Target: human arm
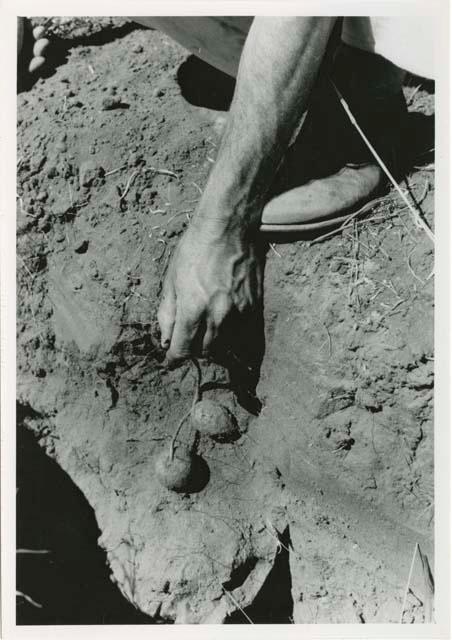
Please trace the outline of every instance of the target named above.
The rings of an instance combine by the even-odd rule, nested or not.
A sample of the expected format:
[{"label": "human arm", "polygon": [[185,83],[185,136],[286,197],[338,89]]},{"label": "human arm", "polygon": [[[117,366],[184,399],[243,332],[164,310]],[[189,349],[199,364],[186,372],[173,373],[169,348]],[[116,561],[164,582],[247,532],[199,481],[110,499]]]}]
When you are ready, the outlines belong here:
[{"label": "human arm", "polygon": [[226,317],[235,309],[241,312],[257,304],[261,296],[262,276],[254,245],[262,210],[275,173],[305,110],[335,19],[327,17],[257,17],[251,26],[241,58],[233,101],[217,158],[200,201],[197,211],[177,248],[166,277],[158,316],[162,335],[162,344],[168,348],[167,359],[171,363],[207,351]]}]

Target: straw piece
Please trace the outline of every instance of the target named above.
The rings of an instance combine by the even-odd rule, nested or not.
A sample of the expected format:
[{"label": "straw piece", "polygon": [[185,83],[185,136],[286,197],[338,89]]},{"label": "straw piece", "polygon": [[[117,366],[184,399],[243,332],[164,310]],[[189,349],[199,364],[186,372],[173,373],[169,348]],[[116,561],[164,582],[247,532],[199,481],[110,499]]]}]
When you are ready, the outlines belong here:
[{"label": "straw piece", "polygon": [[424,583],[424,596],[425,614],[428,622],[434,622],[433,610],[434,608],[434,581],[428,559],[427,555],[422,552],[419,547],[419,555],[422,563],[422,567]]},{"label": "straw piece", "polygon": [[433,243],[435,240],[435,236],[427,224],[409,201],[401,189],[385,164],[366,136],[356,120],[347,103],[333,81],[330,81],[338,97],[340,102],[351,122],[356,129],[386,175],[405,203],[408,207],[413,216],[416,227],[423,229]]},{"label": "straw piece", "polygon": [[407,596],[409,591],[414,565],[417,554],[419,550],[419,544],[416,542],[411,563],[409,574],[405,590],[401,613],[400,618],[400,624],[404,623],[403,622],[403,615],[405,611]]},{"label": "straw piece", "polygon": [[222,586],[224,593],[231,599],[234,604],[241,612],[248,621],[251,624],[255,624],[254,623],[244,610],[239,604],[229,591],[227,590]]}]

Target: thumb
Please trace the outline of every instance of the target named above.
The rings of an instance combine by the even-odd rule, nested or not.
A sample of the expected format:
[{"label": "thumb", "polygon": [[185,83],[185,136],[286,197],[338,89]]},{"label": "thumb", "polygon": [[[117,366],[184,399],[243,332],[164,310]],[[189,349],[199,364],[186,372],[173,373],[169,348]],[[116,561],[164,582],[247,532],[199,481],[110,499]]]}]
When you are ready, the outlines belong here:
[{"label": "thumb", "polygon": [[162,300],[159,307],[157,317],[161,333],[161,344],[163,348],[167,349],[170,345],[174,328],[176,315],[176,296],[172,284],[165,283]]}]

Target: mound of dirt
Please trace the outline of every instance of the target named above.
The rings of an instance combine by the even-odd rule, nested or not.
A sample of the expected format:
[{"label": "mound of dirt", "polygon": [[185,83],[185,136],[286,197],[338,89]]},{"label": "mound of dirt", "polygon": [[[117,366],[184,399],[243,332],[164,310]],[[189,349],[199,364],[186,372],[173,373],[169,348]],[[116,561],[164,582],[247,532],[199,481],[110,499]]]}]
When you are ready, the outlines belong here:
[{"label": "mound of dirt", "polygon": [[[416,541],[433,563],[433,254],[431,241],[415,227],[406,206],[391,192],[364,223],[359,220],[322,242],[303,241],[267,247],[264,328],[252,327],[257,351],[266,343],[262,364],[238,351],[228,366],[207,363],[203,366],[204,396],[221,401],[237,419],[240,437],[230,442],[215,442],[187,427],[181,431],[180,442],[195,447],[208,468],[209,483],[196,493],[172,493],[160,485],[154,474],[155,459],[169,442],[180,419],[190,405],[194,382],[189,364],[171,372],[163,367],[155,319],[163,277],[169,258],[194,209],[215,157],[225,113],[191,105],[178,84],[188,54],[160,32],[128,28],[102,42],[94,19],[77,40],[66,40],[66,62],[18,97],[17,253],[18,257],[18,400],[27,410],[26,426],[81,490],[93,508],[113,578],[131,604],[156,620],[181,623],[295,622],[299,623],[398,622],[412,554]],[[407,183],[432,226],[434,187],[429,157],[424,155]],[[412,117],[417,124],[432,117],[434,96],[424,88],[406,87]],[[410,594],[403,620],[421,622],[428,616],[421,597]],[[259,378],[256,396],[252,382]]]}]

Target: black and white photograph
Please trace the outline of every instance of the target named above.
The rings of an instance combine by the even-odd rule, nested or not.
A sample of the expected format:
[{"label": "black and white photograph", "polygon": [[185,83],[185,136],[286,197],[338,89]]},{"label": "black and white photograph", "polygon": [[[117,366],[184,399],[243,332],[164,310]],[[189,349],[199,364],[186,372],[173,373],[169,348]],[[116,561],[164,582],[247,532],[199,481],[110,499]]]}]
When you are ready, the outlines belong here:
[{"label": "black and white photograph", "polygon": [[[439,59],[441,2],[419,14],[377,10],[374,15],[301,15],[279,15],[276,2],[268,15],[226,15],[165,15],[163,2],[153,16],[18,15],[15,88],[15,211],[7,211],[7,224],[14,226],[15,298],[6,300],[16,327],[15,346],[14,368],[2,371],[2,384],[14,384],[14,423],[1,420],[15,442],[9,456],[14,522],[6,522],[14,547],[14,594],[3,587],[2,599],[14,597],[14,621],[4,638],[21,637],[21,629],[115,625],[157,634],[164,626],[193,625],[271,625],[283,637],[290,625],[309,625],[310,634],[328,624],[333,637],[349,637],[348,624],[363,637],[379,637],[357,625],[391,625],[391,637],[449,637],[444,608],[449,588],[448,512],[438,513],[439,474],[448,479],[448,413],[437,409],[437,356],[448,366],[448,353],[438,354],[437,280],[449,281],[436,260],[437,230],[449,227],[434,173],[445,169],[449,156],[438,153],[439,108],[437,104],[449,58]],[[141,3],[142,10],[151,15],[154,3]]]}]

